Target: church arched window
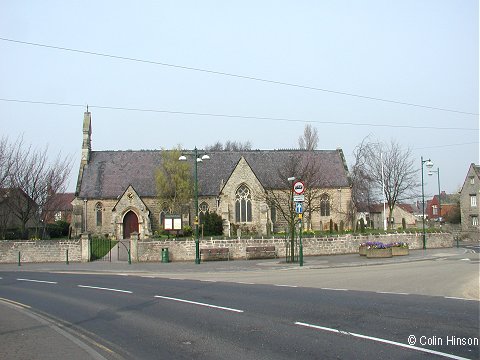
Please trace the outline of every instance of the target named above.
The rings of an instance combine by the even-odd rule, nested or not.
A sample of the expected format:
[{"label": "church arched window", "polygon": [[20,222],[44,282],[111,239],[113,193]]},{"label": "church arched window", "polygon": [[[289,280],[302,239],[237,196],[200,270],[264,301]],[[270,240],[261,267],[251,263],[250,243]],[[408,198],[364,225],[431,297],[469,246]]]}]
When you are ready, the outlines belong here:
[{"label": "church arched window", "polygon": [[243,183],[237,190],[235,196],[236,196],[235,209],[236,222],[252,222],[252,208],[251,193],[249,188]]},{"label": "church arched window", "polygon": [[95,206],[96,218],[96,226],[102,226],[103,220],[103,206],[101,202],[97,202]]},{"label": "church arched window", "polygon": [[327,194],[323,194],[320,199],[320,215],[323,216],[330,216],[330,200],[328,195]]}]

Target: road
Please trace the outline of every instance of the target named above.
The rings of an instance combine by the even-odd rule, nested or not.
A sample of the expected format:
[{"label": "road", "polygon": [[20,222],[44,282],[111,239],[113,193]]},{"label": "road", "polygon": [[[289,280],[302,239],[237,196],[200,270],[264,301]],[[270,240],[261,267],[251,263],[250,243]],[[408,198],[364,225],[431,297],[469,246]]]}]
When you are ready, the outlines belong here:
[{"label": "road", "polygon": [[[312,269],[288,271],[201,273],[158,275],[128,276],[97,274],[76,274],[52,272],[0,271],[0,298],[7,300],[0,301],[0,328],[7,329],[12,326],[8,319],[21,316],[24,323],[29,315],[33,323],[20,328],[2,332],[0,338],[1,353],[15,359],[16,354],[12,348],[12,337],[40,328],[57,331],[57,341],[52,335],[51,350],[60,337],[68,337],[81,350],[77,358],[114,359],[353,359],[409,359],[460,358],[479,359],[479,342],[478,261],[440,258],[433,261],[343,269]],[[476,280],[476,289],[466,292],[466,287]],[[439,274],[429,282],[426,277]],[[457,280],[457,284],[450,284],[452,278]]]}]

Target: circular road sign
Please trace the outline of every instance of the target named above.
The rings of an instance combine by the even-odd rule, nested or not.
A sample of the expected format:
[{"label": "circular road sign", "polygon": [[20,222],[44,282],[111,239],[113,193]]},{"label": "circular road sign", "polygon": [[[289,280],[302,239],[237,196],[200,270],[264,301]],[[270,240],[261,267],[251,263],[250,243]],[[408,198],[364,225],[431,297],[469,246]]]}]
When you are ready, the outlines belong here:
[{"label": "circular road sign", "polygon": [[304,193],[305,189],[304,183],[302,181],[298,181],[293,184],[293,189],[295,194],[300,195]]}]

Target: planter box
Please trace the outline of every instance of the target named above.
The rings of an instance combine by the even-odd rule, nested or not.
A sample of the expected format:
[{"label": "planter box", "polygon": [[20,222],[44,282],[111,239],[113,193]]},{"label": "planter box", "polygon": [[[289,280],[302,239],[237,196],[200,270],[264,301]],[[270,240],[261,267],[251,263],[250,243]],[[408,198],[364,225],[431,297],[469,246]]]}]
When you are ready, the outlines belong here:
[{"label": "planter box", "polygon": [[359,255],[364,256],[366,256],[366,252],[367,250],[366,246],[359,246]]},{"label": "planter box", "polygon": [[366,257],[369,258],[388,258],[392,257],[392,248],[380,249],[375,248],[371,248],[366,250]]},{"label": "planter box", "polygon": [[401,247],[392,247],[392,255],[395,256],[402,256],[409,255],[409,248]]}]

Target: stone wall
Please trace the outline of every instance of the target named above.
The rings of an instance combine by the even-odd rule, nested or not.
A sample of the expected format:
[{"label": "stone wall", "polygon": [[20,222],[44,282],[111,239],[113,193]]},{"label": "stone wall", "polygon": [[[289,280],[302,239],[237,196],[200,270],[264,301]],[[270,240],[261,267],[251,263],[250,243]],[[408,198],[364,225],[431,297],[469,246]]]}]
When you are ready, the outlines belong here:
[{"label": "stone wall", "polygon": [[82,261],[82,242],[79,238],[78,240],[20,240],[16,241],[12,240],[0,240],[0,263],[17,263],[19,254],[21,263],[26,262],[66,262],[66,251],[68,248],[68,258],[70,262],[78,262]]},{"label": "stone wall", "polygon": [[[352,235],[318,238],[309,238],[303,239],[303,251],[305,256],[344,254],[348,254],[357,253],[360,243],[371,241],[380,241],[386,243],[400,241],[409,243],[410,249],[423,249],[423,240],[422,233],[415,233],[413,234],[398,234],[359,236],[350,236]],[[161,261],[162,248],[168,248],[170,261],[189,261],[195,259],[195,242],[192,240],[163,240],[159,241],[138,241],[138,258],[132,261],[149,262],[147,261],[156,262]],[[279,257],[285,257],[286,251],[286,243],[284,238],[271,238],[265,239],[200,240],[200,249],[205,248],[229,248],[231,259],[245,259],[245,251],[247,246],[275,246]],[[453,235],[448,233],[432,233],[427,235],[426,244],[427,248],[440,248],[453,246]]]}]

